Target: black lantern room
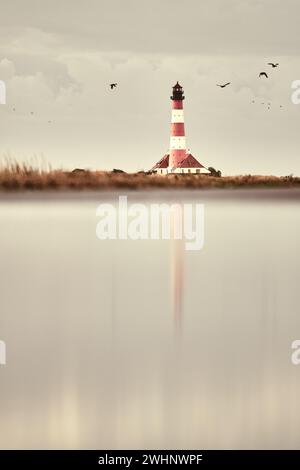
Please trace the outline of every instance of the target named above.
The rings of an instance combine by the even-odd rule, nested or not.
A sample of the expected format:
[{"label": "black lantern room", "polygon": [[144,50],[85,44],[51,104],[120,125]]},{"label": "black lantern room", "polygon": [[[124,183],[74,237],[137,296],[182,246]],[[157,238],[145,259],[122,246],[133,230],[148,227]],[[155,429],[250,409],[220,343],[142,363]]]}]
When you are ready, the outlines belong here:
[{"label": "black lantern room", "polygon": [[171,97],[170,96],[171,100],[183,100],[185,99],[183,89],[178,82],[173,86],[173,93]]}]

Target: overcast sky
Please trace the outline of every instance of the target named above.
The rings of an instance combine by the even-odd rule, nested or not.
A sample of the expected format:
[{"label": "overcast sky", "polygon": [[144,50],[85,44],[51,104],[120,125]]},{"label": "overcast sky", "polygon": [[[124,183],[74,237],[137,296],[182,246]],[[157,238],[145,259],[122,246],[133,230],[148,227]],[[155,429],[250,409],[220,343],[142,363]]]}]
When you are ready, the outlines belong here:
[{"label": "overcast sky", "polygon": [[[300,107],[291,103],[291,82],[300,78],[300,39],[299,30],[300,4],[298,0],[93,0],[0,0],[0,79],[7,83],[7,105],[0,105],[0,156],[10,156],[19,160],[42,159],[54,167],[138,170],[150,168],[169,149],[170,95],[172,86],[178,79],[185,89],[185,115],[187,144],[194,156],[206,166],[213,166],[227,174],[300,174]],[[232,81],[229,87],[220,90],[215,84]],[[269,72],[269,79],[257,78],[260,71]],[[266,64],[270,61],[281,63],[278,68],[272,69]],[[118,88],[110,92],[109,82],[118,82]]]}]

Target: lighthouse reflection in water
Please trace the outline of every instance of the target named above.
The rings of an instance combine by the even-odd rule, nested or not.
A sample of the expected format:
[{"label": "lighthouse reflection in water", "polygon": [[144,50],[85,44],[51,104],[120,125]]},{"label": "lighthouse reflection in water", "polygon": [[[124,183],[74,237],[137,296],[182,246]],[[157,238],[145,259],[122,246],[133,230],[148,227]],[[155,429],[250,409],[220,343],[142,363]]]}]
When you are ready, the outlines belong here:
[{"label": "lighthouse reflection in water", "polygon": [[[161,201],[191,201],[205,203],[205,241],[202,250],[186,251],[182,240],[98,240],[95,234],[95,209],[100,202],[94,194],[88,198],[71,196],[60,202],[45,198],[38,202],[25,197],[21,204],[13,199],[0,203],[1,226],[0,239],[1,315],[1,336],[7,347],[7,364],[0,369],[0,447],[5,448],[187,448],[298,448],[300,440],[299,413],[300,369],[291,362],[291,343],[300,336],[300,306],[298,240],[300,217],[296,201],[286,199],[280,203],[264,198],[240,198],[228,192],[224,193],[163,193],[156,197]],[[136,198],[146,204],[152,202],[151,194],[142,193]],[[117,200],[113,195],[100,196],[110,202]]]}]

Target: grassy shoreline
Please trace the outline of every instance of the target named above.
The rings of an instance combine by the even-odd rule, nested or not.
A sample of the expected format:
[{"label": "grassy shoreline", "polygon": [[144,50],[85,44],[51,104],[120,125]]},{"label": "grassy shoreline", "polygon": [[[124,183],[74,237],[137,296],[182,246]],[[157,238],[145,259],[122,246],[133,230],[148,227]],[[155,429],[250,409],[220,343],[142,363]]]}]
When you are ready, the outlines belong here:
[{"label": "grassy shoreline", "polygon": [[63,190],[103,190],[120,189],[122,188],[136,190],[167,189],[212,189],[259,188],[300,188],[300,177],[286,176],[281,177],[271,176],[247,175],[235,176],[217,177],[202,175],[178,175],[172,174],[165,176],[142,173],[126,173],[95,171],[70,171],[56,170],[42,171],[15,164],[9,167],[0,169],[0,191],[37,191],[50,190],[54,191]]}]

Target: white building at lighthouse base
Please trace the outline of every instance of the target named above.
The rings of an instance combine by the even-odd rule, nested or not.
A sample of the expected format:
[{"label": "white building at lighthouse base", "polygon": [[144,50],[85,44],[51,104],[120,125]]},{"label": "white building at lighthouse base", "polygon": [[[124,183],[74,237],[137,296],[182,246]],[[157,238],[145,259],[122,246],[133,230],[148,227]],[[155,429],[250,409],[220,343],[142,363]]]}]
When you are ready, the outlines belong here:
[{"label": "white building at lighthouse base", "polygon": [[156,164],[150,171],[153,173],[162,174],[210,174],[210,171],[205,168],[201,163],[197,161],[195,157],[191,153],[187,153],[185,157],[182,161],[178,163],[176,167],[169,167],[169,154],[164,155],[164,157],[158,162]]}]

